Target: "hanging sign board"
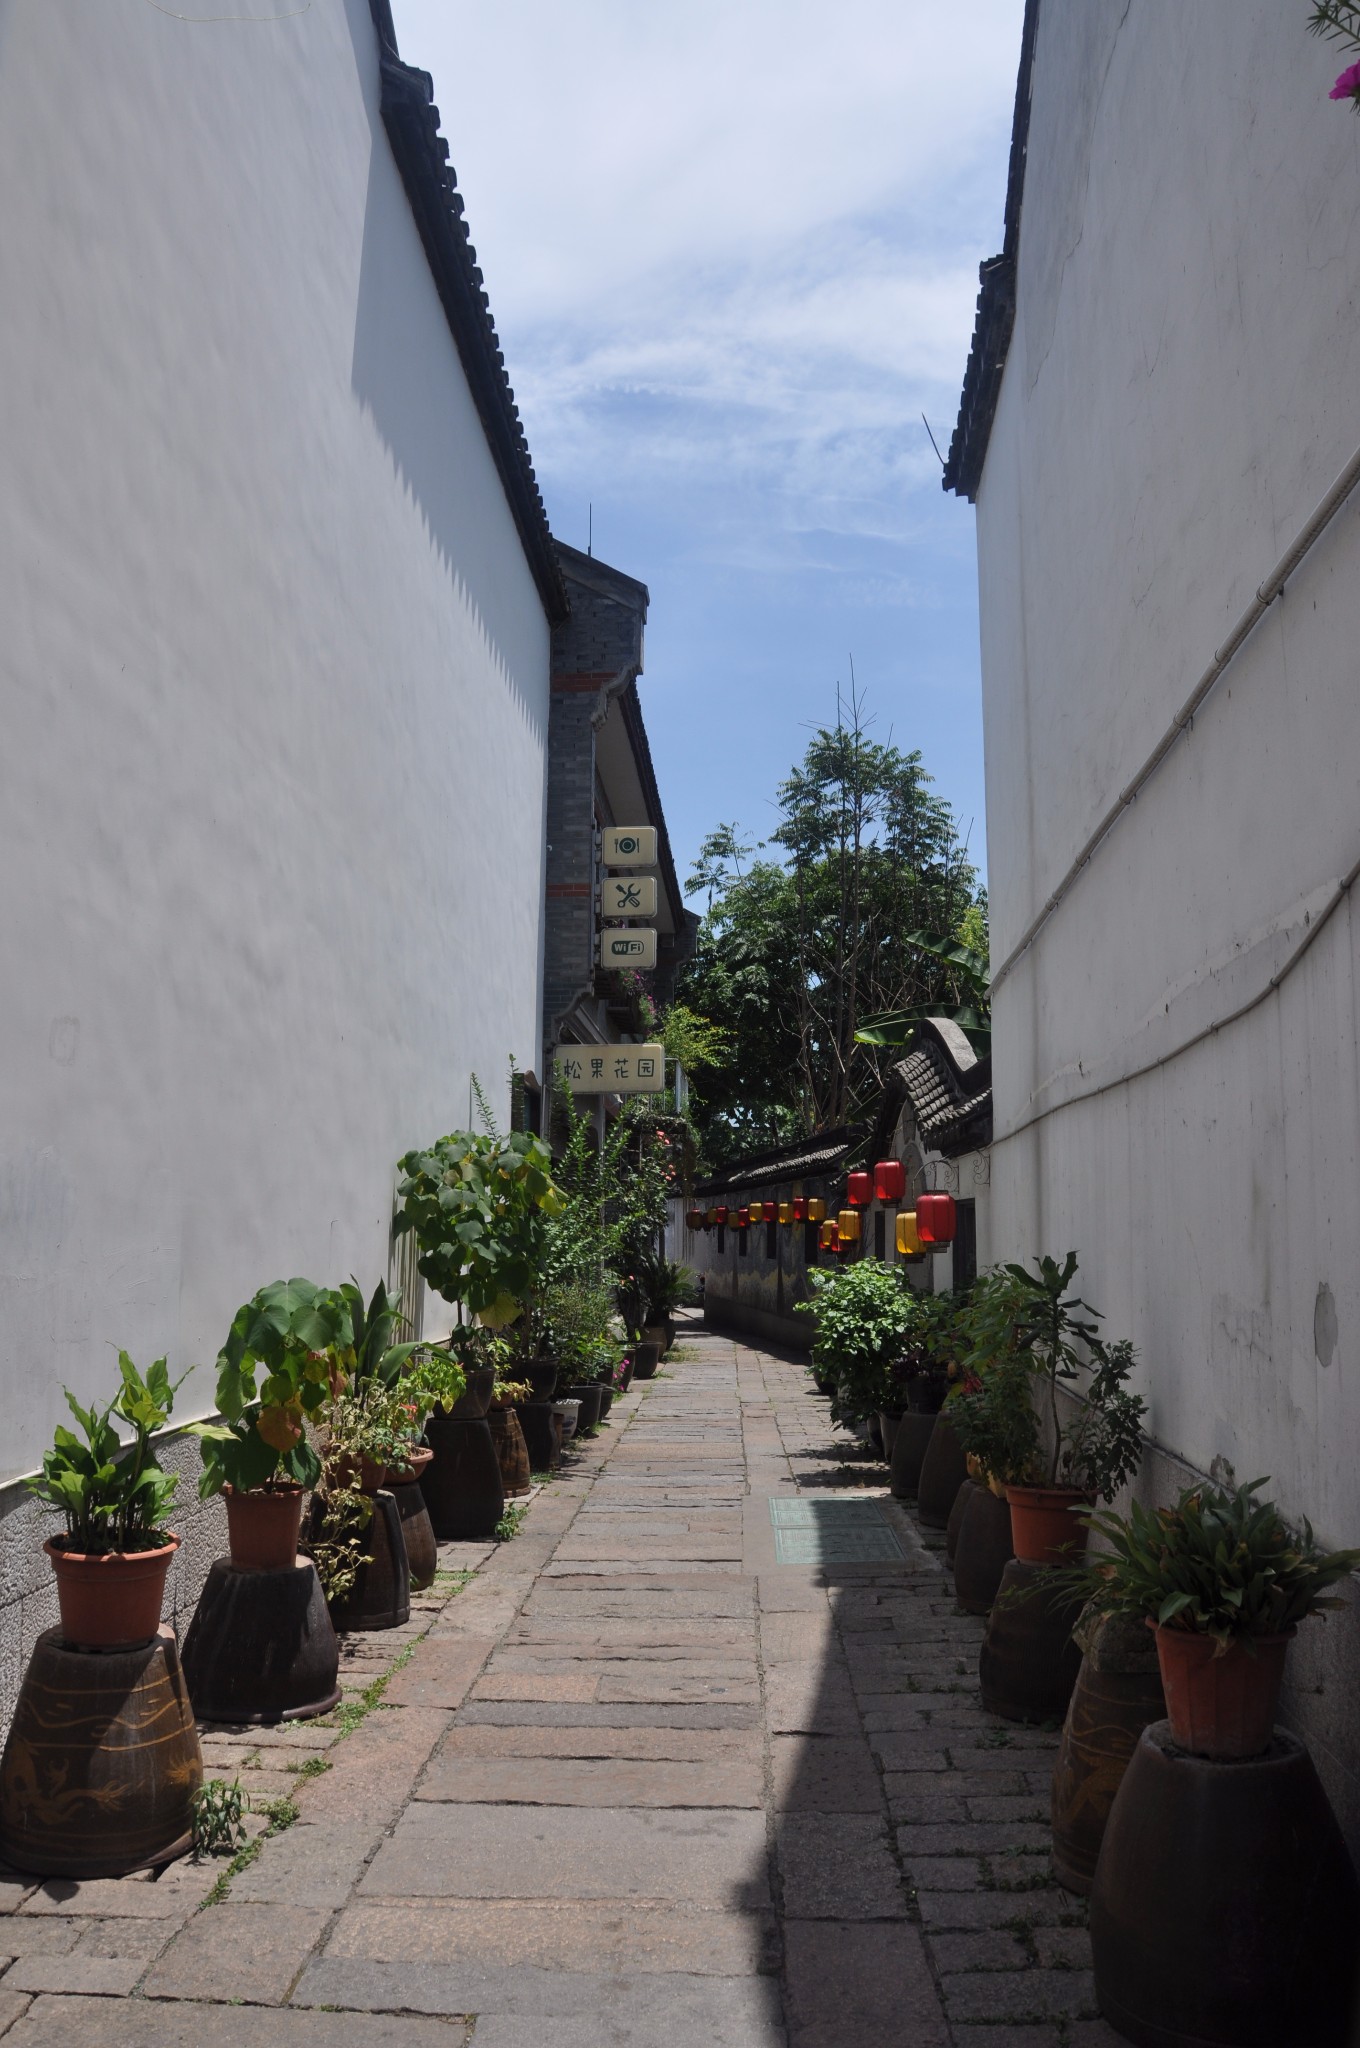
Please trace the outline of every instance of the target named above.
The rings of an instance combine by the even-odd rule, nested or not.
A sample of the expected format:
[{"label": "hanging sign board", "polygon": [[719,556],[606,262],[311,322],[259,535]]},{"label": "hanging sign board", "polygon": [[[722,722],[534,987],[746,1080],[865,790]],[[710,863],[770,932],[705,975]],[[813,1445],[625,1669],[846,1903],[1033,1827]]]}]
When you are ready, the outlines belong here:
[{"label": "hanging sign board", "polygon": [[609,1045],[559,1046],[556,1051],[557,1070],[564,1077],[573,1093],[608,1093],[631,1094],[660,1092],[665,1086],[665,1055],[661,1044],[617,1044]]},{"label": "hanging sign board", "polygon": [[602,886],[601,912],[606,919],[629,917],[654,917],[657,913],[657,883],[655,877],[620,875],[605,877]]},{"label": "hanging sign board", "polygon": [[602,858],[606,867],[653,867],[657,861],[657,831],[655,827],[607,828],[602,832]]},{"label": "hanging sign board", "polygon": [[640,927],[628,928],[606,928],[600,934],[600,965],[607,968],[631,968],[644,971],[654,969],[657,963],[657,933],[653,930]]}]

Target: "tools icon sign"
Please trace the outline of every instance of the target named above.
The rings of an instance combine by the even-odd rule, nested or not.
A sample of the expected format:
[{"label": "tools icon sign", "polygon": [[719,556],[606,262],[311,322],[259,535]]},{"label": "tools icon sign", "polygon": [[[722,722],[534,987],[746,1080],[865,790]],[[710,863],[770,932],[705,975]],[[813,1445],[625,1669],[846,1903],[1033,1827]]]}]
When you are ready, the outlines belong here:
[{"label": "tools icon sign", "polygon": [[606,918],[638,917],[654,917],[657,911],[657,883],[655,878],[648,876],[612,875],[605,878],[602,888],[601,911]]}]

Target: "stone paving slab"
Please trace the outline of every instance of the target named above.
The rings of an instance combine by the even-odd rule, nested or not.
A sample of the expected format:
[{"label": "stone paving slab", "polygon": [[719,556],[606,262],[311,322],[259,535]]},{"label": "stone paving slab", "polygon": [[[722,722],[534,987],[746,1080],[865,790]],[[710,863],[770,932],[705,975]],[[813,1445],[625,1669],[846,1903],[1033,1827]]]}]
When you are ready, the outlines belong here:
[{"label": "stone paving slab", "polygon": [[361,1879],[361,1896],[502,1898],[525,1897],[672,1899],[756,1907],[769,1905],[763,1816],[742,1811],[658,1812],[623,1809],[586,1810],[463,1805],[452,1822],[445,1808],[416,1802],[406,1812]]},{"label": "stone paving slab", "polygon": [[160,2004],[150,2001],[119,2002],[75,1997],[39,1997],[5,2037],[9,2048],[245,2048],[351,2048],[463,2048],[469,2036],[465,2024],[391,2017],[373,2017],[366,2013],[252,2012],[246,2022],[236,2004]]},{"label": "stone paving slab", "polygon": [[475,2011],[478,2048],[489,2040],[503,2048],[601,2048],[675,2048],[676,2041],[703,2043],[705,2048],[786,2048],[777,1982],[772,1978],[640,1973],[632,1978],[526,1967],[499,1970],[485,1965],[467,1969],[426,1962],[395,1965],[322,1959],[311,1966],[297,1992],[297,2003],[423,2013]]},{"label": "stone paving slab", "polygon": [[730,1913],[668,1902],[664,1905],[571,1900],[461,1901],[357,1904],[340,1919],[325,1949],[329,1958],[419,1962],[434,1957],[455,1966],[529,1967],[591,1973],[653,1974],[677,1972],[731,1977],[779,1970],[779,1929],[773,1911]]}]

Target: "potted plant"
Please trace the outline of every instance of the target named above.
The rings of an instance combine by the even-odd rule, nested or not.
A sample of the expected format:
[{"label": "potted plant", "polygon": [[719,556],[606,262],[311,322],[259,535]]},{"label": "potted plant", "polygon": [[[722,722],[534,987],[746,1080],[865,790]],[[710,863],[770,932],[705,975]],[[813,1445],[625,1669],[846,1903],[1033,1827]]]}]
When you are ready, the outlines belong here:
[{"label": "potted plant", "polygon": [[295,1562],[305,1493],[321,1479],[321,1461],[305,1427],[342,1388],[353,1365],[351,1307],[342,1291],[319,1287],[303,1278],[267,1285],[238,1310],[218,1359],[217,1403],[222,1422],[192,1424],[202,1455],[201,1497],[225,1496],[231,1559],[238,1571],[284,1570]]},{"label": "potted plant", "polygon": [[[966,1364],[981,1367],[982,1389],[971,1396],[982,1410],[1004,1411],[1006,1437],[997,1460],[984,1457],[990,1476],[1006,1486],[1016,1558],[1032,1563],[1060,1563],[1085,1546],[1087,1529],[1077,1517],[1099,1499],[1112,1497],[1141,1463],[1143,1400],[1127,1390],[1135,1355],[1129,1342],[1107,1345],[1097,1332],[1098,1312],[1067,1291],[1077,1268],[1077,1254],[1069,1251],[1062,1265],[1046,1256],[1036,1260],[1036,1273],[1016,1264],[1004,1267],[1005,1285],[982,1295],[972,1318],[973,1347]],[[1034,1427],[1026,1431],[1018,1393],[1026,1376],[1035,1400]],[[1058,1387],[1082,1393],[1074,1414],[1063,1423]]]},{"label": "potted plant", "polygon": [[1095,1512],[1086,1519],[1108,1548],[1074,1575],[1075,1589],[1103,1613],[1141,1618],[1154,1632],[1173,1740],[1183,1750],[1210,1758],[1237,1759],[1261,1755],[1270,1743],[1288,1646],[1300,1621],[1321,1610],[1345,1605],[1327,1592],[1360,1565],[1360,1549],[1322,1552],[1307,1521],[1296,1532],[1270,1501],[1257,1498],[1265,1478],[1231,1489],[1206,1485],[1184,1490],[1174,1506],[1152,1510],[1134,1501],[1128,1517]]},{"label": "potted plant", "polygon": [[814,1292],[810,1301],[797,1304],[797,1312],[812,1316],[816,1329],[810,1370],[832,1382],[831,1420],[852,1426],[884,1412],[899,1418],[906,1400],[906,1382],[900,1375],[900,1364],[917,1325],[917,1299],[899,1268],[867,1259],[832,1271],[814,1270],[808,1275]]},{"label": "potted plant", "polygon": [[[149,1438],[169,1419],[178,1382],[170,1382],[164,1357],[153,1362],[144,1378],[126,1351],[119,1351],[120,1389],[105,1409],[83,1408],[67,1388],[64,1397],[86,1440],[59,1426],[39,1474],[29,1482],[30,1491],[64,1518],[66,1530],[43,1545],[56,1576],[62,1635],[69,1646],[81,1648],[127,1648],[151,1640],[159,1627],[167,1573],[181,1539],[166,1529],[177,1478],[160,1470]],[[110,1419],[115,1416],[132,1429],[131,1441],[125,1444]]]}]

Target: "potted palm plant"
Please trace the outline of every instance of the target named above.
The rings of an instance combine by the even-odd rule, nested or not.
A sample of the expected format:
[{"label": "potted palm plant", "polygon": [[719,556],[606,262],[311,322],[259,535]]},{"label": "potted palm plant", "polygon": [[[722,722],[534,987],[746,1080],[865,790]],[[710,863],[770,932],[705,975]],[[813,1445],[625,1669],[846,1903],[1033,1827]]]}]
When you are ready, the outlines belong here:
[{"label": "potted palm plant", "polygon": [[350,1304],[340,1290],[319,1287],[303,1278],[267,1285],[238,1310],[218,1359],[217,1402],[222,1422],[192,1424],[202,1455],[201,1497],[225,1496],[231,1561],[237,1570],[269,1571],[288,1568],[296,1559],[304,1496],[321,1479],[321,1460],[305,1428],[341,1390],[354,1363]]},{"label": "potted palm plant", "polygon": [[[65,1398],[85,1440],[59,1426],[39,1474],[29,1482],[30,1490],[65,1520],[65,1531],[43,1544],[55,1574],[63,1638],[72,1647],[107,1649],[141,1644],[156,1636],[167,1575],[181,1539],[166,1529],[177,1479],[159,1467],[149,1438],[169,1419],[178,1382],[170,1382],[164,1357],[153,1362],[144,1378],[126,1351],[119,1351],[120,1390],[102,1411],[92,1404],[87,1410],[65,1389]],[[132,1430],[131,1441],[124,1443],[113,1423],[113,1416]]]}]

